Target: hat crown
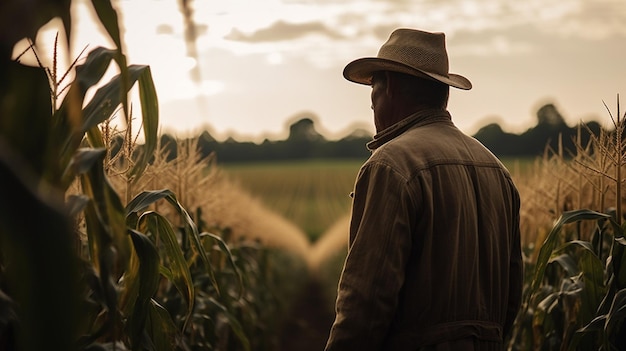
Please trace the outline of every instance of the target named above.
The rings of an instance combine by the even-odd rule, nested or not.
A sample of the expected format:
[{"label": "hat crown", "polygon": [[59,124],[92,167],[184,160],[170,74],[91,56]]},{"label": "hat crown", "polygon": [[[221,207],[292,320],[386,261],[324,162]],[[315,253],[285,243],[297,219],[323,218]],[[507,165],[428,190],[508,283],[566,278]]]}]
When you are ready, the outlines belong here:
[{"label": "hat crown", "polygon": [[448,77],[449,63],[445,43],[445,33],[430,33],[417,30],[401,29],[396,29],[390,36],[386,43],[381,46],[377,57],[398,62],[421,71],[432,73]]},{"label": "hat crown", "polygon": [[445,33],[432,33],[413,29],[401,28],[393,31],[388,39],[380,48],[377,57],[366,57],[354,60],[345,66],[343,72],[344,77],[350,81],[361,84],[372,85],[372,74],[378,71],[389,71],[412,75],[423,78],[432,79],[456,88],[467,90],[472,88],[471,82],[461,75],[449,72],[449,64],[445,41]]}]

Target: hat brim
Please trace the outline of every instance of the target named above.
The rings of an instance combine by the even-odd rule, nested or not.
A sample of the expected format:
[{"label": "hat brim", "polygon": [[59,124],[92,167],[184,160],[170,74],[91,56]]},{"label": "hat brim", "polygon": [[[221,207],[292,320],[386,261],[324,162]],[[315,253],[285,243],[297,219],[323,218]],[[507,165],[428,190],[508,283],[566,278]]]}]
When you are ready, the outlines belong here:
[{"label": "hat brim", "polygon": [[447,77],[439,74],[422,71],[396,61],[386,59],[371,57],[354,60],[344,67],[343,74],[344,78],[355,83],[367,85],[371,85],[371,81],[373,73],[379,71],[390,71],[408,74],[425,78],[431,78],[453,87],[465,90],[470,90],[472,86],[471,82],[466,78],[457,74],[450,73]]}]

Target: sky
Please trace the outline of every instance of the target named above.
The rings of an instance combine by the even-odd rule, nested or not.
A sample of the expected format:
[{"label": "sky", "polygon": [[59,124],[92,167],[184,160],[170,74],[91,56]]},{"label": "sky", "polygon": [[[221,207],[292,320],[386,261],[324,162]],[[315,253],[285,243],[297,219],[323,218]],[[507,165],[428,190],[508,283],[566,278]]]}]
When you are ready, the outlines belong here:
[{"label": "sky", "polygon": [[[265,138],[284,138],[289,124],[302,117],[313,117],[317,129],[330,138],[338,138],[357,128],[373,129],[369,87],[348,82],[342,76],[343,67],[356,58],[374,56],[393,30],[402,27],[445,33],[451,72],[463,75],[473,83],[473,90],[465,91],[452,88],[448,107],[457,126],[470,135],[487,123],[497,122],[507,131],[519,133],[534,125],[538,108],[547,103],[554,103],[569,125],[588,120],[611,123],[605,104],[614,115],[618,93],[626,96],[626,0],[616,0],[342,0],[196,0],[192,2],[196,33],[195,54],[191,54],[184,37],[184,22],[177,0],[118,0],[112,2],[120,15],[128,63],[150,65],[159,99],[161,131],[187,137],[205,129],[220,140],[233,135],[236,139],[259,141]],[[74,29],[70,52],[75,56],[83,47],[112,46],[97,25],[85,0],[74,0]],[[49,47],[54,30],[52,26],[37,39],[38,45]]]}]

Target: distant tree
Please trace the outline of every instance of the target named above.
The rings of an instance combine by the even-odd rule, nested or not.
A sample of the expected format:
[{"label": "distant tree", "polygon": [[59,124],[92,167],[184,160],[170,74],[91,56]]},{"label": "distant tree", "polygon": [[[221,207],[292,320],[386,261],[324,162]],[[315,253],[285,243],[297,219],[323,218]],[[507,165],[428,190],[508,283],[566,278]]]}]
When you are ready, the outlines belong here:
[{"label": "distant tree", "polygon": [[304,140],[309,141],[322,141],[326,139],[315,129],[314,121],[309,118],[303,118],[292,124],[289,128],[290,129],[288,139],[286,140],[295,141],[297,140],[300,141]]},{"label": "distant tree", "polygon": [[508,155],[506,156],[520,155],[521,151],[519,148],[519,135],[504,132],[499,124],[495,123],[491,123],[481,128],[474,136],[474,137],[480,141],[489,149],[497,155]]},{"label": "distant tree", "polygon": [[565,149],[574,149],[572,138],[576,135],[576,131],[568,126],[562,116],[553,104],[547,104],[538,109],[537,114],[537,125],[529,129],[520,136],[520,142],[519,146],[524,155],[539,155],[544,151],[547,146],[555,150],[559,149],[559,136]]},{"label": "distant tree", "polygon": [[492,123],[481,128],[474,136],[498,156],[537,156],[542,154],[548,146],[556,151],[562,149],[566,157],[575,150],[577,142],[586,146],[592,133],[597,136],[602,128],[597,122],[591,122],[570,128],[556,107],[552,104],[547,104],[537,109],[537,124],[520,135],[504,132],[498,124]]},{"label": "distant tree", "polygon": [[[304,114],[289,126],[289,136],[284,140],[264,140],[259,144],[251,142],[240,142],[231,137],[221,143],[204,130],[198,137],[198,148],[204,158],[214,152],[219,163],[261,161],[272,160],[276,161],[285,160],[320,158],[329,159],[366,159],[370,154],[365,145],[372,139],[371,133],[363,129],[356,129],[339,140],[328,140],[315,129],[315,115]],[[547,104],[536,110],[537,124],[523,133],[517,134],[505,132],[499,124],[492,123],[480,128],[474,136],[498,156],[540,156],[548,146],[556,150],[558,148],[559,136],[566,156],[575,149],[575,142],[579,137],[581,145],[586,145],[590,137],[590,131],[597,136],[602,127],[596,122],[589,122],[584,126],[568,127],[563,117],[553,104]],[[166,134],[162,138],[161,143],[170,151],[170,158],[176,157],[177,152],[174,138]]]},{"label": "distant tree", "polygon": [[203,158],[207,157],[214,152],[218,152],[220,146],[219,142],[206,131],[203,131],[198,138],[197,147],[199,151]]},{"label": "distant tree", "polygon": [[172,136],[166,133],[165,133],[160,137],[160,142],[161,148],[167,152],[167,160],[170,161],[176,158],[177,156],[177,144],[176,139]]},{"label": "distant tree", "polygon": [[567,125],[563,117],[559,112],[555,106],[555,105],[550,103],[543,106],[536,112],[538,121],[537,126],[541,126],[559,128],[567,128]]}]

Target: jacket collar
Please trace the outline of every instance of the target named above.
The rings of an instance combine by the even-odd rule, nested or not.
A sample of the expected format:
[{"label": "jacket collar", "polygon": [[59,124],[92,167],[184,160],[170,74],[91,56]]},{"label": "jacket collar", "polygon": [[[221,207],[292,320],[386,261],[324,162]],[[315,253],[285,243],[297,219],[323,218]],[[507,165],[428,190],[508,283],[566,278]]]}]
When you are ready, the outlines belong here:
[{"label": "jacket collar", "polygon": [[427,109],[418,111],[375,135],[371,141],[366,144],[367,148],[372,151],[378,148],[389,141],[400,135],[409,129],[425,125],[439,121],[451,121],[451,115],[447,110],[441,109]]}]

